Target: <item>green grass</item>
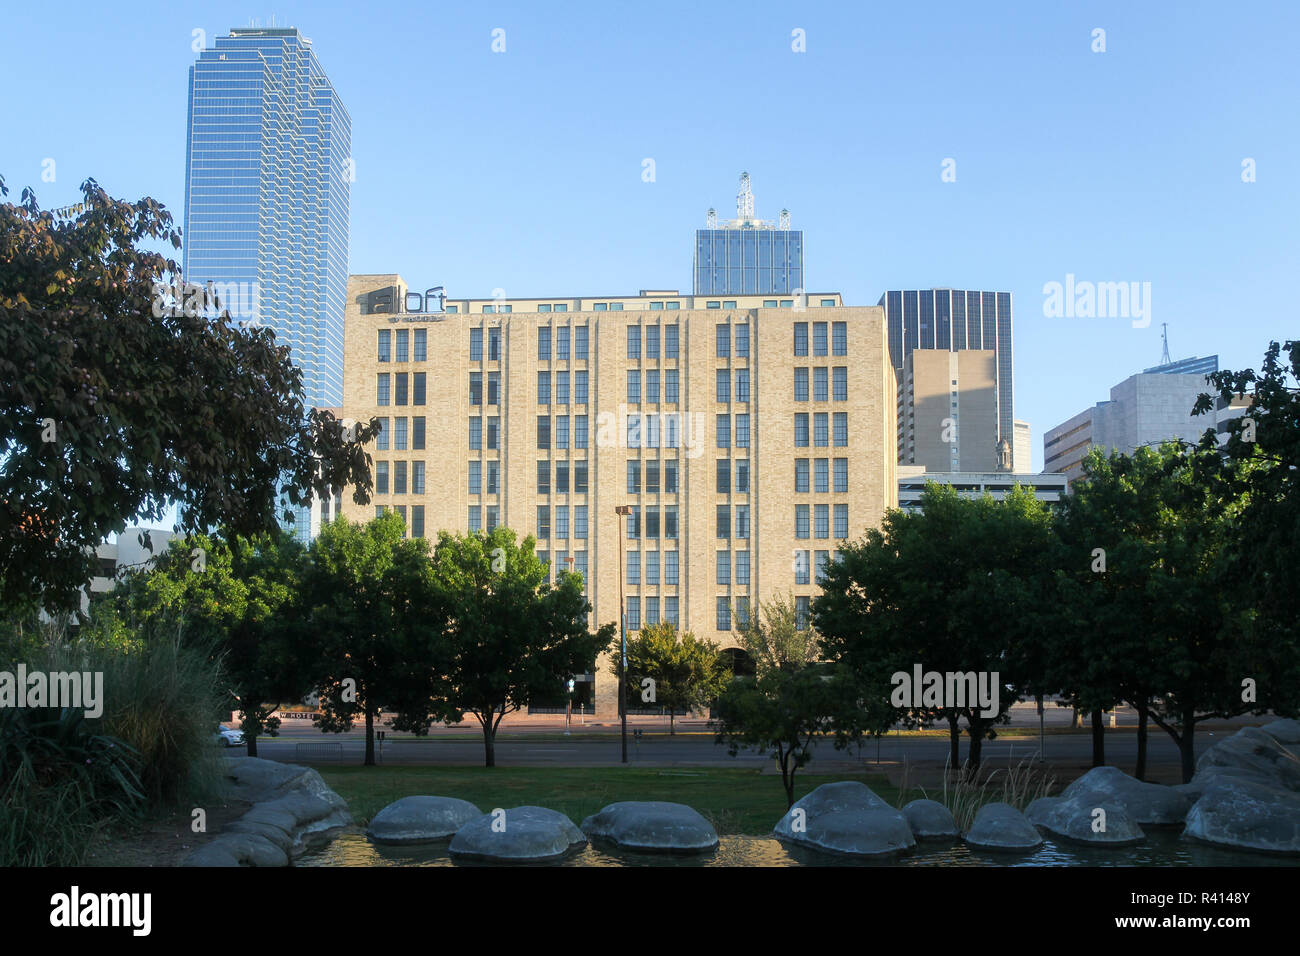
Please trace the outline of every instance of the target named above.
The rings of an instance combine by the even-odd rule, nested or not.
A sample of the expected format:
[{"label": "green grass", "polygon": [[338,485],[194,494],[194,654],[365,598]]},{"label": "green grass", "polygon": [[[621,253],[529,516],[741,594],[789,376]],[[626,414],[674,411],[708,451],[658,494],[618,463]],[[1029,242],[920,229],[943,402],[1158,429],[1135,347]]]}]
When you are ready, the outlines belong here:
[{"label": "green grass", "polygon": [[[466,799],[485,812],[522,805],[538,805],[565,813],[576,823],[610,803],[625,800],[661,800],[688,804],[707,818],[720,835],[767,835],[787,809],[780,777],[748,769],[588,767],[584,768],[442,767],[316,767],[326,783],[347,801],[358,823],[364,825],[384,806],[404,796],[435,795]],[[842,774],[833,780],[859,780],[893,805],[898,795],[882,775]],[[796,777],[796,800],[829,780],[825,776]]]}]

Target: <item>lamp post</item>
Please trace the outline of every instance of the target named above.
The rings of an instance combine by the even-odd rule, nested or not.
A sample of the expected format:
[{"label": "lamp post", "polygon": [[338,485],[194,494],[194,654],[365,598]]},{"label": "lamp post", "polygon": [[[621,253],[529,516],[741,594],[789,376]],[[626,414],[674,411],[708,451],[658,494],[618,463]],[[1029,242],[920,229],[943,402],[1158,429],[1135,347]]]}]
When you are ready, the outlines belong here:
[{"label": "lamp post", "polygon": [[[628,667],[627,654],[627,640],[624,585],[622,532],[618,537],[619,565],[620,612],[620,625],[622,664],[620,669],[619,696],[621,719],[621,763],[628,763],[627,744],[626,672]],[[616,507],[615,512],[617,516],[629,516],[632,512],[631,506],[624,505]]]}]

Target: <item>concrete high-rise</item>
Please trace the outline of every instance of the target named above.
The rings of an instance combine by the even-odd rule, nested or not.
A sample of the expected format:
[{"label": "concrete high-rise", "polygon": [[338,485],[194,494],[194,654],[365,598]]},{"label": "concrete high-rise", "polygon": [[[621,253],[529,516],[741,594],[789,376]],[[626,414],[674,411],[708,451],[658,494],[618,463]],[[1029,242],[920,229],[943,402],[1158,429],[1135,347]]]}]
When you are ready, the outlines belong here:
[{"label": "concrete high-rise", "polygon": [[714,209],[708,211],[706,228],[696,231],[693,269],[694,293],[698,295],[794,295],[803,291],[803,231],[789,229],[789,211],[783,209],[778,223],[755,218],[753,197],[748,173],[743,173],[737,200],[737,218],[719,224]]},{"label": "concrete high-rise", "polygon": [[[1014,460],[1014,399],[1013,388],[1012,295],[1007,292],[968,291],[945,289],[887,291],[878,302],[885,312],[891,362],[901,384],[907,357],[917,350],[946,352],[987,351],[994,353],[996,417],[993,449],[1004,439],[1012,446]],[[1029,471],[1029,462],[1013,461],[1014,471]]]},{"label": "concrete high-rise", "polygon": [[916,349],[907,355],[899,385],[897,450],[899,465],[922,466],[929,472],[995,472],[999,467],[996,353],[990,350],[941,351]]},{"label": "concrete high-rise", "polygon": [[[269,326],[302,372],[306,407],[338,406],[342,403],[344,298],[347,284],[350,190],[352,174],[350,117],[316,57],[311,41],[292,28],[236,28],[200,54],[189,75],[184,244],[185,281],[215,285],[235,320]],[[318,525],[315,508],[298,508],[293,530],[308,537]]]},{"label": "concrete high-rise", "polygon": [[[845,307],[837,294],[811,295],[806,309],[755,296],[726,301],[662,290],[626,296],[445,300],[410,290],[399,275],[352,275],[348,298],[343,416],[359,421],[379,417],[384,427],[373,447],[375,495],[364,508],[342,493],[343,515],[365,521],[388,508],[399,512],[414,536],[487,531],[500,524],[534,537],[542,560],[585,574],[593,625],[618,621],[621,551],[629,631],[666,619],[737,652],[738,619],[758,602],[787,593],[806,620],[821,567],[845,541],[857,539],[897,503],[895,380],[888,358],[882,312],[874,307]],[[575,701],[612,716],[615,684],[603,659],[592,675],[578,675]],[[625,520],[614,513],[623,504],[633,509]]]}]

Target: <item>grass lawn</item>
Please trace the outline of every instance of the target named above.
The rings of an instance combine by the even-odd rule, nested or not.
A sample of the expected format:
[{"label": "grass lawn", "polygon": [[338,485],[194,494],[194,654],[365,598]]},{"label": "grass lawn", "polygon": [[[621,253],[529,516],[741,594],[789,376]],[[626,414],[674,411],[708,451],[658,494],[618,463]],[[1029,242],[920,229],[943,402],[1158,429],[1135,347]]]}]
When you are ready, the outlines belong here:
[{"label": "grass lawn", "polygon": [[[710,821],[719,834],[767,835],[787,809],[780,777],[748,769],[587,767],[583,768],[539,767],[353,767],[316,767],[327,784],[348,801],[354,818],[364,826],[383,807],[401,797],[415,795],[451,796],[467,800],[486,812],[528,804],[564,812],[576,823],[609,803],[625,800],[661,800],[688,804]],[[898,793],[882,775],[844,774],[834,780],[860,780],[893,806]],[[829,780],[825,776],[796,776],[796,800]]]}]

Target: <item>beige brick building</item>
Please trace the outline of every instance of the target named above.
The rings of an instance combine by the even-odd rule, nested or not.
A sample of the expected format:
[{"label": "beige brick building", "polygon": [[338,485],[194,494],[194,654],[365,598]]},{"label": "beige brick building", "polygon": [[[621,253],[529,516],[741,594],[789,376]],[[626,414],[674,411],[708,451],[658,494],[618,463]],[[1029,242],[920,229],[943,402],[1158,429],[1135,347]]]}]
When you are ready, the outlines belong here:
[{"label": "beige brick building", "polygon": [[[839,295],[807,295],[805,300],[681,295],[674,291],[644,291],[637,296],[445,300],[443,312],[431,312],[436,297],[413,293],[399,275],[351,275],[345,321],[344,418],[385,420],[385,433],[371,449],[377,490],[365,508],[342,495],[342,514],[365,521],[386,507],[400,510],[413,534],[433,537],[442,529],[462,533],[503,524],[537,539],[536,550],[553,565],[585,573],[594,624],[618,621],[621,550],[629,629],[664,619],[728,647],[736,647],[736,617],[754,602],[791,591],[802,609],[816,592],[816,569],[844,540],[857,539],[897,503],[896,386],[880,307],[843,307]],[[616,714],[616,684],[602,658],[592,678],[580,679],[577,699],[593,702],[599,716]],[[624,504],[636,509],[631,519],[614,514]]]},{"label": "beige brick building", "polygon": [[919,466],[930,472],[993,472],[998,469],[998,410],[996,353],[991,350],[914,350],[906,357],[898,395],[898,463]]}]

